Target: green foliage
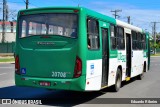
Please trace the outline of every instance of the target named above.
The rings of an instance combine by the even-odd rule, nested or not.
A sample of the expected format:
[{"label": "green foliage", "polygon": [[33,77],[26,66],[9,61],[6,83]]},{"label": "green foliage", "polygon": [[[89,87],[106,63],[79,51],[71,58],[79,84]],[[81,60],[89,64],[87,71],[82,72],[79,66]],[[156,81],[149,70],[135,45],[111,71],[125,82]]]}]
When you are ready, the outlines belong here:
[{"label": "green foliage", "polygon": [[158,44],[156,43],[154,43],[153,47],[156,48],[158,48]]},{"label": "green foliage", "polygon": [[160,41],[157,45],[157,46],[160,50]]},{"label": "green foliage", "polygon": [[150,41],[150,47],[153,48],[160,49],[160,42],[156,43],[153,42],[155,41]]}]

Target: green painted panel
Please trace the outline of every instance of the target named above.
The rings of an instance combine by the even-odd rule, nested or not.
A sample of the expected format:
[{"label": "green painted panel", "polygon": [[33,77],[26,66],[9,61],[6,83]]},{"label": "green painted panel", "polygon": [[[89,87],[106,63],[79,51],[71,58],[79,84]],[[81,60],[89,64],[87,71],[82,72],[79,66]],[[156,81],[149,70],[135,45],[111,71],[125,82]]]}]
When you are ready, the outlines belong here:
[{"label": "green painted panel", "polygon": [[111,50],[110,52],[110,56],[109,54],[110,58],[117,58],[118,56],[118,51],[116,50]]},{"label": "green painted panel", "polygon": [[[21,86],[36,87],[43,88],[52,89],[71,90],[80,91],[84,91],[85,89],[85,76],[81,76],[80,78],[70,79],[59,79],[45,78],[31,77],[16,75],[15,73],[15,83],[17,86]],[[51,86],[40,86],[39,82],[41,81],[48,82],[52,83],[51,84]],[[22,79],[23,77],[23,81]],[[55,84],[56,82],[56,86]]]},{"label": "green painted panel", "polygon": [[118,60],[121,60],[122,62],[126,62],[126,55],[123,55],[122,52],[118,52],[118,58],[117,56]]},{"label": "green painted panel", "polygon": [[[109,28],[109,24],[106,24],[109,23],[116,24],[116,23],[115,19],[101,14],[85,8],[77,7],[52,7],[50,8],[43,8],[33,9],[23,10],[19,11],[19,17],[21,12],[25,15],[43,13],[50,13],[54,12],[59,13],[59,12],[66,13],[73,13],[75,9],[79,11],[75,12],[79,15],[78,38],[76,39],[57,37],[56,36],[51,39],[43,39],[38,36],[27,38],[19,39],[18,32],[18,28],[17,26],[16,45],[16,55],[19,55],[21,69],[26,69],[26,74],[20,75],[22,76],[16,75],[15,74],[15,79],[16,85],[21,86],[25,86],[40,87],[42,86],[37,86],[33,84],[33,80],[36,81],[42,81],[40,80],[51,81],[51,84],[52,83],[56,81],[59,85],[55,87],[53,86],[49,87],[45,87],[43,88],[58,89],[63,89],[70,90],[83,91],[85,90],[86,66],[86,61],[88,60],[101,59],[102,57],[102,41],[101,32],[100,35],[100,46],[98,50],[88,50],[87,45],[87,37],[86,20],[87,16],[90,16],[99,20],[106,23],[105,27],[105,24],[100,22],[100,24],[99,29],[101,28],[100,27],[104,27]],[[75,65],[75,61],[77,56],[82,60],[82,76],[78,78],[73,78],[73,74]],[[66,78],[58,77],[52,77],[52,72],[56,72],[54,71],[66,72],[67,74]],[[57,44],[53,46],[52,45],[44,46],[45,45],[38,46],[37,43],[38,41],[47,42],[53,42]],[[112,49],[110,53],[110,58],[115,58],[119,55],[118,54],[117,50],[113,51]],[[22,82],[21,77],[27,77],[29,81],[23,81]],[[62,84],[65,82],[63,81],[68,81],[71,83],[70,85],[66,84]],[[110,39],[109,42],[110,44]]]}]

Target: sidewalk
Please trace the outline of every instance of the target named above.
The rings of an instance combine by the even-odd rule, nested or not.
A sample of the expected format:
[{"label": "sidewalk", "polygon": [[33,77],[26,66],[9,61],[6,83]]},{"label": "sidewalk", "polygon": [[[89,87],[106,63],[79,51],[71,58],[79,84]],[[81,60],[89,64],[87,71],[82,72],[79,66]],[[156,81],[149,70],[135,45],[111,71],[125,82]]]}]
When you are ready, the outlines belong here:
[{"label": "sidewalk", "polygon": [[4,58],[2,59],[7,59],[14,58],[14,56],[0,56],[0,59]]}]

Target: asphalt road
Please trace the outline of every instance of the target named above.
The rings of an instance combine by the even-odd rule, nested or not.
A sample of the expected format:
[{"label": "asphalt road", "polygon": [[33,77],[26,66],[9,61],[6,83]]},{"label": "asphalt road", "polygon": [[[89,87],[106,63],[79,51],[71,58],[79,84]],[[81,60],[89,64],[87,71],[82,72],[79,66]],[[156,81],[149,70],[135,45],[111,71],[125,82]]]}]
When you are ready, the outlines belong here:
[{"label": "asphalt road", "polygon": [[[14,81],[14,64],[0,64],[0,99],[3,98],[36,98],[34,99],[43,98],[47,99],[52,98],[64,98],[65,100],[69,99],[68,100],[76,98],[80,99],[80,100],[73,104],[69,105],[70,106],[93,106],[97,107],[97,103],[96,105],[92,104],[85,104],[88,102],[97,98],[160,98],[160,57],[152,57],[151,60],[151,64],[150,71],[146,73],[145,74],[143,80],[138,80],[134,79],[129,82],[125,83],[122,84],[124,84],[120,91],[115,93],[111,91],[111,88],[107,88],[97,92],[81,92],[61,91],[60,90],[54,91],[50,91],[45,89],[28,87],[19,87],[15,86]],[[151,105],[136,105],[137,106],[146,107],[146,106],[150,107]],[[111,107],[119,107],[119,105],[108,105]],[[55,103],[51,104],[51,105],[55,106],[59,106]],[[130,107],[136,106],[132,104],[128,106],[132,106]],[[128,105],[123,105],[123,107],[127,107]],[[101,105],[99,106],[107,106],[105,105],[99,104]],[[153,105],[158,107],[160,105]],[[45,106],[51,106],[49,105],[42,105]],[[13,106],[16,107],[17,107],[17,105]],[[27,105],[22,105],[25,106],[29,106]]]}]

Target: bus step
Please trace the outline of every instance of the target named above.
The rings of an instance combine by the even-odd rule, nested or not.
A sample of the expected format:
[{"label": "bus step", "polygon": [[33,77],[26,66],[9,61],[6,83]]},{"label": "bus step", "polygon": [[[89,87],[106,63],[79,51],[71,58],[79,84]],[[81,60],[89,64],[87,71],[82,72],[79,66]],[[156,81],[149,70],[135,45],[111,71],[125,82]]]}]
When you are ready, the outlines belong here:
[{"label": "bus step", "polygon": [[101,89],[104,89],[105,88],[109,86],[102,86]]},{"label": "bus step", "polygon": [[126,79],[124,80],[129,81],[130,79],[130,77],[126,77]]}]

